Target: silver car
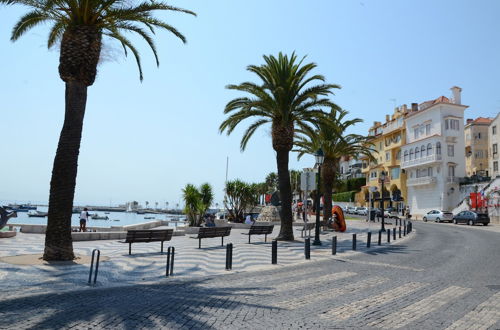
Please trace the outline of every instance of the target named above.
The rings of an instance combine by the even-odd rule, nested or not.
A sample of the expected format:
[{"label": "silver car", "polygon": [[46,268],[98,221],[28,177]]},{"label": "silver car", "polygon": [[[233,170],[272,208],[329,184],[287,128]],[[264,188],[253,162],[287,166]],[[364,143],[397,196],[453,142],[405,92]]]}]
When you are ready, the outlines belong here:
[{"label": "silver car", "polygon": [[443,221],[452,222],[453,218],[453,213],[448,211],[433,210],[429,212],[423,217],[423,222],[432,221],[439,222]]}]

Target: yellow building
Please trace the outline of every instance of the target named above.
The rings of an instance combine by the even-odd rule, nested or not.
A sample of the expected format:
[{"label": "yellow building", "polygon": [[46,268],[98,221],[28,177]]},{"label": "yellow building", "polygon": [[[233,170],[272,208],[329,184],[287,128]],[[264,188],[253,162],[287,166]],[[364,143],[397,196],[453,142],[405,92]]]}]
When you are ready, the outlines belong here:
[{"label": "yellow building", "polygon": [[406,174],[400,169],[401,148],[405,143],[405,118],[409,112],[406,105],[404,105],[395,109],[393,115],[386,115],[386,119],[384,123],[380,122],[374,122],[374,124],[369,130],[369,134],[374,150],[372,155],[376,160],[371,162],[366,158],[363,159],[362,170],[366,177],[366,186],[362,189],[361,193],[364,197],[364,205],[368,206],[369,195],[370,187],[377,187],[377,191],[372,195],[373,207],[380,207],[381,197],[381,171],[385,172],[386,176],[384,183],[384,208],[392,207],[400,211],[406,206],[405,202],[407,197],[406,178]]},{"label": "yellow building", "polygon": [[478,175],[485,176],[489,176],[488,169],[489,164],[488,147],[488,129],[493,119],[480,117],[476,119],[468,119],[464,128],[465,140],[466,171],[467,176]]}]

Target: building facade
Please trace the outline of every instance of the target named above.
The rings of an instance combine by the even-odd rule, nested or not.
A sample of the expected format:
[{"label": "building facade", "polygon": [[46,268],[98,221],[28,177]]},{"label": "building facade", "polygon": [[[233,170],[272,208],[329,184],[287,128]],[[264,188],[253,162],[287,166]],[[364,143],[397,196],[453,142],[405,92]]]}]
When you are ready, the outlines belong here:
[{"label": "building facade", "polygon": [[411,112],[406,116],[405,124],[406,128],[406,144],[402,148],[401,169],[406,172],[407,182],[408,205],[411,213],[419,218],[432,209],[451,210],[462,200],[459,190],[459,178],[465,177],[464,110],[468,107],[461,104],[461,88],[452,86],[453,99],[442,96],[434,100],[424,102],[417,106],[413,103]]},{"label": "building facade", "polygon": [[489,154],[488,149],[489,145],[488,140],[488,133],[492,119],[480,117],[476,119],[468,119],[464,128],[465,138],[465,157],[466,175],[470,177],[474,175],[485,176],[489,176]]},{"label": "building facade", "polygon": [[346,180],[356,178],[360,178],[365,177],[361,170],[362,168],[362,160],[357,157],[352,157],[344,156],[340,158],[339,167],[340,180]]},{"label": "building facade", "polygon": [[498,150],[500,143],[500,139],[498,131],[500,128],[500,112],[491,122],[489,126],[488,133],[488,140],[489,148],[488,146],[489,156],[489,175],[493,178],[500,176],[499,165],[499,150]]}]

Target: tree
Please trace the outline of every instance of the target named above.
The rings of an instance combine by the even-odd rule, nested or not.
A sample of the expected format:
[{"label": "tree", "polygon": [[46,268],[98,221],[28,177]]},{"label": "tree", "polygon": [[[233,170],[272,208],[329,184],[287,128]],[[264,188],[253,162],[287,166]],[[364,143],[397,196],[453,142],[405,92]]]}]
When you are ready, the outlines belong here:
[{"label": "tree", "polygon": [[[272,56],[263,56],[265,63],[259,66],[253,65],[248,66],[247,70],[257,75],[262,83],[244,82],[238,85],[228,85],[227,89],[236,90],[250,95],[231,100],[225,107],[224,114],[230,115],[221,123],[219,130],[230,135],[239,124],[247,119],[256,119],[245,131],[240,144],[241,150],[245,149],[249,140],[258,128],[266,124],[271,124],[272,147],[276,152],[276,157],[282,213],[280,232],[277,238],[281,240],[294,240],[292,225],[293,219],[291,207],[292,201],[292,193],[288,166],[289,160],[289,153],[292,149],[294,142],[295,128],[304,128],[321,119],[324,115],[320,108],[324,106],[332,105],[329,99],[324,97],[332,93],[332,88],[339,88],[338,85],[324,83],[324,77],[320,75],[309,75],[317,65],[313,63],[303,64],[304,58],[299,61],[294,53],[289,57],[280,53],[278,57]],[[310,85],[318,81],[321,84]]]},{"label": "tree", "polygon": [[268,174],[265,179],[265,183],[267,188],[267,193],[272,193],[278,190],[278,177],[276,173],[274,172],[272,172]]},{"label": "tree", "polygon": [[185,207],[184,211],[187,215],[190,226],[198,226],[201,224],[203,217],[213,201],[214,197],[212,187],[207,183],[203,183],[198,190],[193,184],[187,184],[183,191],[183,198],[185,203]]},{"label": "tree", "polygon": [[144,39],[151,49],[158,65],[159,63],[155,44],[152,36],[157,28],[169,31],[185,43],[185,37],[172,26],[153,16],[154,11],[173,11],[196,15],[191,11],[170,6],[161,1],[147,0],[135,5],[130,1],[122,0],[0,0],[0,4],[19,4],[28,7],[30,11],[20,18],[12,30],[11,40],[15,41],[35,26],[47,23],[51,24],[48,40],[49,49],[60,42],[59,75],[65,83],[65,117],[54,161],[50,189],[48,219],[43,260],[72,260],[74,257],[71,234],[71,217],[77,173],[77,167],[87,96],[87,90],[95,81],[104,36],[109,40],[117,40],[123,48],[126,55],[129,50],[135,58],[139,71],[139,79],[143,79],[140,54],[137,49],[125,35],[126,32],[132,32]]},{"label": "tree", "polygon": [[235,180],[226,182],[225,195],[224,203],[227,210],[228,210],[230,219],[236,222],[243,222],[245,210],[249,207],[253,207],[257,204],[258,194],[258,188],[257,184],[249,184],[237,179]]},{"label": "tree", "polygon": [[321,121],[314,124],[313,128],[306,127],[297,131],[296,142],[299,160],[305,154],[314,154],[320,147],[324,153],[324,161],[321,167],[321,172],[322,188],[324,196],[324,218],[327,219],[332,216],[332,199],[333,187],[337,178],[338,169],[340,158],[344,156],[356,157],[360,155],[365,155],[372,159],[372,146],[369,142],[368,138],[357,134],[346,134],[346,130],[363,121],[358,118],[350,120],[346,119],[348,112],[332,106],[326,120]]}]

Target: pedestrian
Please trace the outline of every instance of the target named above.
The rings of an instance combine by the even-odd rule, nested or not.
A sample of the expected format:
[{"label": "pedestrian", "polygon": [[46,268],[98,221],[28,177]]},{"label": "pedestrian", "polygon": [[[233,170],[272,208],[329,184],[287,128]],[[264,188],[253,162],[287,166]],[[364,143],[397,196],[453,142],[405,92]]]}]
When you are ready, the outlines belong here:
[{"label": "pedestrian", "polygon": [[84,208],[80,215],[80,226],[79,231],[82,232],[86,232],[86,223],[88,219],[89,215],[88,210],[87,208]]},{"label": "pedestrian", "polygon": [[251,215],[247,215],[245,220],[245,224],[248,224],[253,225],[253,222],[251,218]]}]

